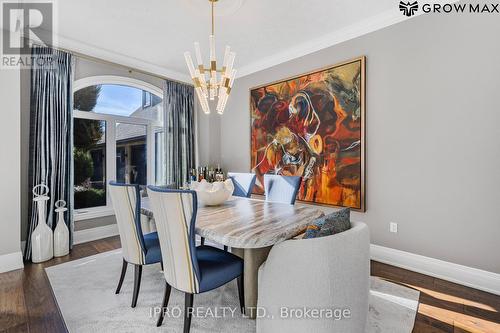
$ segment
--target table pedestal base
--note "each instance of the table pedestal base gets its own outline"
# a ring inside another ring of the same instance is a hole
[[[253,319],[256,317],[256,312],[258,288],[258,271],[260,266],[267,258],[271,247],[266,247],[264,248],[249,249],[235,248],[231,248],[231,252],[244,260],[244,291],[245,301],[246,315]]]

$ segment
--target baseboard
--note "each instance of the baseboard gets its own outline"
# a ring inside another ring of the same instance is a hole
[[[74,233],[73,244],[79,244],[96,240],[109,237],[115,236],[119,234],[117,224],[109,225],[98,227],[87,229],[76,231]]]
[[[0,255],[0,273],[6,272],[18,269],[22,269],[24,267],[23,260],[22,251],[17,251],[19,252],[9,253],[11,254]]]
[[[399,267],[459,284],[481,290],[498,295],[500,295],[500,274],[469,267],[436,259],[415,254],[394,249],[372,244],[371,247],[371,259],[384,263]]]

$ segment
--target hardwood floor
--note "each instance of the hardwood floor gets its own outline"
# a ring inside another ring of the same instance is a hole
[[[500,333],[500,296],[491,294],[435,278],[377,262],[372,262],[371,269],[373,275],[378,276],[387,280],[420,290],[420,304],[413,333],[458,333],[471,332]],[[23,332],[66,332],[65,326],[52,293],[44,268],[64,262],[119,248],[120,242],[118,236],[97,241],[76,245],[70,255],[61,258],[57,258],[42,264],[26,264],[24,269],[0,274],[0,332],[4,333]]]
[[[387,280],[416,289],[420,291],[420,302],[413,333],[444,333],[483,332],[487,333],[500,332],[500,297],[489,293],[470,288],[440,279],[417,273],[392,266],[372,261],[371,270],[372,275],[381,277]]]

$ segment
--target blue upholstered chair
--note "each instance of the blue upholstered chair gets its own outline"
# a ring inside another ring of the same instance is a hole
[[[228,177],[233,181],[234,187],[233,196],[245,197],[248,198],[251,196],[254,185],[256,179],[256,175],[251,173],[242,173],[228,172]]]
[[[219,287],[237,278],[241,308],[243,312],[244,305],[243,284],[243,262],[241,258],[217,248],[203,245],[196,247],[195,242],[195,226],[197,214],[197,197],[195,191],[187,190],[163,189],[148,185],[148,191],[152,210],[154,215],[161,248],[163,254],[164,276],[166,281],[165,292],[161,312],[156,325],[161,327],[164,312],[168,304],[170,293],[172,287],[185,293],[184,333],[189,332],[191,320],[193,301],[193,295],[209,291]]]
[[[143,235],[141,225],[140,209],[141,197],[139,185],[110,182],[110,192],[119,231],[123,257],[123,264],[120,278],[115,294],[119,293],[125,276],[128,264],[134,265],[135,269],[133,297],[132,298],[132,307],[136,306],[140,287],[142,272],[142,266],[150,264],[161,263],[161,253],[158,238],[158,234],[155,232]]]
[[[266,174],[264,176],[264,184],[266,201],[275,202],[285,203],[294,205],[297,194],[301,184],[302,177],[298,176],[286,176]]]

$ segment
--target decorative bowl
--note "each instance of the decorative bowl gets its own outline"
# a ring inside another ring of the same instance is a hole
[[[198,206],[216,206],[220,205],[230,198],[234,190],[234,186],[231,179],[227,179],[226,181],[222,182],[218,182],[208,183],[205,179],[200,182],[196,181],[192,181],[190,185],[190,189],[196,191],[198,200]]]

